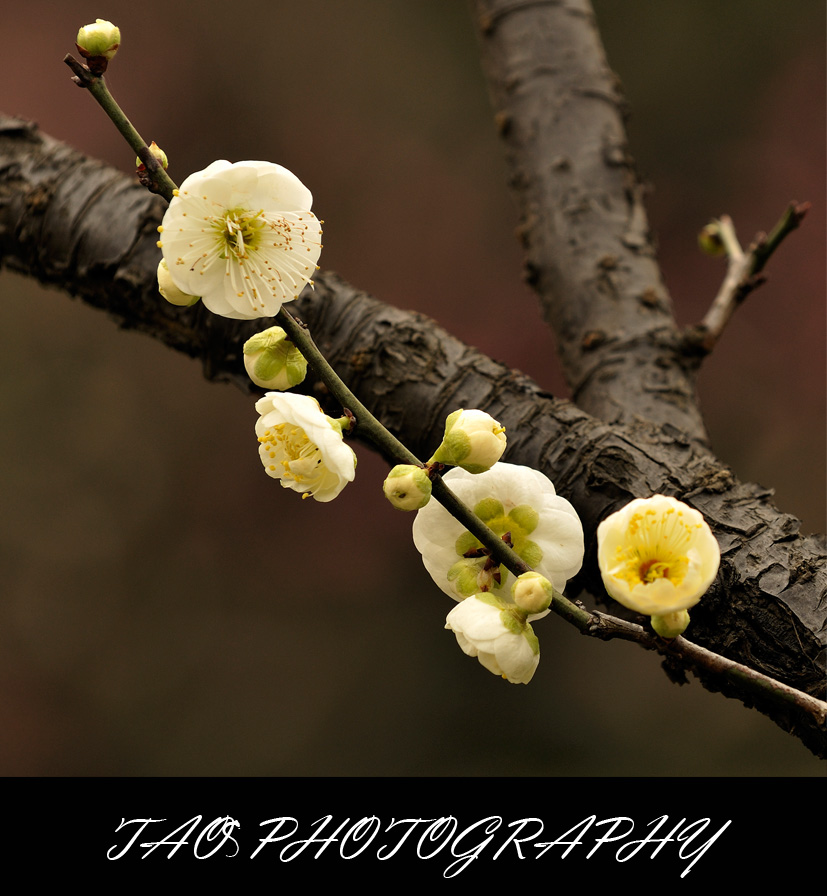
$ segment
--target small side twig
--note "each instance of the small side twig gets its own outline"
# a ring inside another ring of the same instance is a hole
[[[759,233],[746,253],[742,250],[736,237],[732,221],[726,214],[718,220],[719,236],[728,257],[728,267],[726,276],[707,313],[699,324],[684,333],[684,345],[696,354],[705,355],[710,353],[720,338],[727,324],[737,308],[752,291],[765,282],[766,278],[761,272],[770,257],[788,234],[798,227],[810,207],[810,202],[799,203],[792,201],[769,235]]]

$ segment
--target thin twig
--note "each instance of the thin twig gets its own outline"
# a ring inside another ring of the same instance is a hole
[[[645,649],[657,651],[667,656],[678,657],[684,666],[699,674],[699,670],[707,671],[717,677],[726,679],[741,691],[763,696],[780,703],[792,704],[812,717],[820,728],[824,729],[827,724],[827,702],[820,700],[742,664],[715,653],[680,636],[668,642],[647,631],[644,627],[598,611],[591,613],[591,625],[580,629],[583,634],[603,640],[619,639],[635,642]]]
[[[720,237],[728,255],[728,267],[726,276],[716,296],[701,323],[684,334],[684,342],[697,353],[704,355],[710,353],[720,338],[727,324],[737,308],[752,291],[765,282],[766,278],[761,272],[769,258],[788,234],[798,227],[810,207],[810,202],[799,203],[792,201],[769,235],[759,232],[746,254],[742,251],[736,237],[731,219],[725,215],[718,220]]]
[[[167,201],[171,200],[176,186],[159,162],[152,154],[147,144],[123,112],[109,91],[103,76],[96,76],[85,66],[78,62],[70,53],[63,60],[74,72],[73,81],[80,86],[86,88],[104,110],[144,165],[151,181],[150,190],[164,197]]]

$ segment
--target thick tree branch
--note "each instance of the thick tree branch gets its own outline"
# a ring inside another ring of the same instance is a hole
[[[483,63],[511,173],[511,186],[520,211],[519,235],[525,250],[525,277],[538,294],[546,320],[555,333],[562,362],[577,405],[605,421],[631,423],[639,419],[675,427],[700,444],[706,444],[705,429],[695,401],[695,358],[685,353],[655,257],[642,200],[643,191],[628,150],[624,124],[624,103],[616,76],[609,69],[588,0],[545,0],[539,3],[516,0],[473,0]]]
[[[367,406],[415,452],[425,456],[441,438],[445,415],[459,406],[486,408],[507,426],[510,438],[507,459],[545,471],[579,511],[588,536],[584,570],[567,591],[603,595],[595,560],[594,534],[599,520],[632,498],[659,492],[676,495],[704,512],[722,547],[722,576],[692,614],[692,639],[705,648],[760,671],[814,697],[824,699],[825,630],[827,626],[827,553],[823,540],[800,536],[798,521],[774,508],[765,489],[740,482],[703,447],[673,426],[652,427],[639,421],[625,427],[599,421],[567,402],[554,399],[526,377],[465,346],[424,317],[385,306],[330,274],[325,274],[291,307],[308,325],[327,358]],[[256,392],[241,363],[241,344],[263,324],[220,319],[198,307],[182,310],[160,300],[156,292],[157,232],[164,204],[116,171],[44,136],[26,122],[0,117],[0,259],[9,268],[56,286],[109,313],[121,326],[134,327],[203,362],[207,378],[234,381],[246,394]],[[729,673],[700,671],[705,686],[754,705],[804,742],[818,755],[827,755],[825,724],[792,703],[756,696]],[[675,659],[665,660],[674,673]]]

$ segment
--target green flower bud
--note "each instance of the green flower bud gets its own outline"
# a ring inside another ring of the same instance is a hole
[[[448,416],[443,441],[430,461],[461,467],[467,471],[474,474],[486,472],[501,458],[506,446],[505,428],[484,411],[459,409]]]
[[[161,165],[162,169],[167,169],[168,165],[168,158],[164,151],[153,141],[148,147],[151,154]],[[144,164],[139,157],[136,157],[136,168],[140,169],[145,168]]]
[[[107,64],[115,55],[119,47],[121,38],[119,28],[109,21],[101,19],[96,19],[95,23],[87,25],[79,29],[76,39],[76,45],[79,52],[88,62],[89,70],[96,74],[101,74],[106,70]]]
[[[662,638],[669,640],[676,638],[684,632],[688,625],[690,620],[689,614],[687,610],[682,610],[662,615],[651,615],[651,625],[655,632]]]
[[[193,305],[199,301],[200,297],[187,294],[180,290],[174,282],[167,266],[166,261],[162,259],[158,266],[157,272],[158,284],[158,289],[160,293],[166,300],[172,304],[180,306],[189,306]]]
[[[286,338],[286,333],[282,328],[274,326],[255,335],[245,342],[243,348],[245,368],[252,381],[263,388],[270,390],[284,391],[300,383],[305,379],[307,368],[307,361],[295,346]]]
[[[720,228],[717,222],[713,221],[704,227],[700,232],[698,236],[698,242],[699,246],[703,252],[711,256],[720,256],[726,254],[726,249],[720,234]]]
[[[531,571],[521,574],[512,586],[511,591],[512,597],[516,605],[521,609],[532,615],[544,612],[551,605],[553,597],[553,586],[546,578],[539,573]]]
[[[432,484],[425,469],[412,464],[404,464],[393,467],[383,485],[384,493],[386,497],[395,508],[405,511],[417,510],[427,504],[431,496]]]

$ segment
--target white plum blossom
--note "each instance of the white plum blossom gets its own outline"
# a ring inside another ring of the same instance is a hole
[[[314,274],[321,249],[321,223],[310,210],[313,195],[291,171],[273,163],[261,161],[229,162],[221,159],[186,178],[169,205],[162,222],[160,245],[173,282],[184,293],[201,296],[207,309],[228,318],[245,319],[275,316],[283,304],[296,298]]]
[[[519,614],[502,608],[490,594],[478,594],[467,598],[454,607],[447,616],[445,628],[454,631],[459,646],[469,656],[476,657],[483,666],[494,674],[504,677],[510,682],[527,684],[533,676],[539,663],[539,644],[531,626]]]
[[[309,396],[277,392],[269,392],[255,404],[256,409],[261,416],[256,424],[260,457],[268,475],[279,480],[282,486],[300,492],[303,498],[312,497],[319,502],[328,502],[335,498],[355,475],[356,457],[352,449],[343,442],[341,423],[325,415],[317,401]]]
[[[461,467],[471,473],[480,473],[488,470],[500,459],[506,448],[505,428],[487,413],[476,409],[460,409],[447,416],[444,438],[431,460],[442,463]]]
[[[604,585],[610,596],[628,608],[646,615],[665,616],[686,610],[695,605],[709,588],[717,575],[720,561],[720,550],[717,542],[701,513],[672,497],[656,495],[647,499],[636,499],[601,522],[598,528],[598,562]],[[669,627],[675,631],[674,623]]]
[[[486,472],[474,475],[456,467],[444,476],[444,481],[457,496],[500,537],[509,532],[514,550],[526,564],[550,581],[557,591],[562,592],[567,581],[579,571],[583,560],[584,544],[582,524],[572,505],[556,493],[553,484],[545,475],[528,467],[500,462]],[[438,586],[453,599],[461,601],[482,591],[495,592],[503,605],[514,605],[510,592],[514,577],[505,566],[487,570],[488,556],[478,556],[481,543],[437,502],[432,501],[417,513],[413,526],[413,540],[422,557],[424,565]],[[548,613],[547,609],[528,618],[540,618]]]

